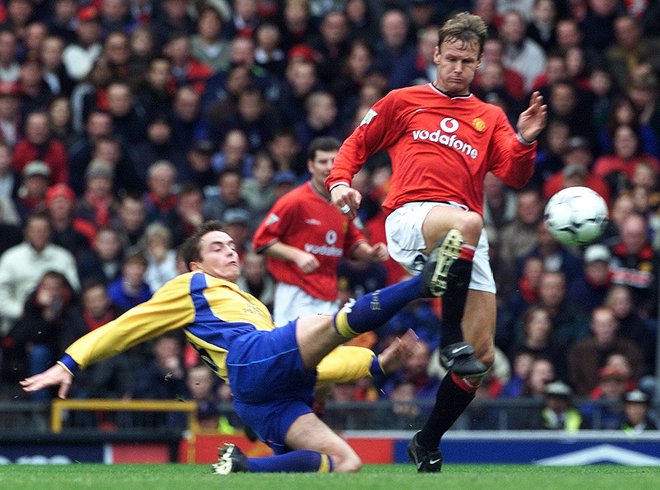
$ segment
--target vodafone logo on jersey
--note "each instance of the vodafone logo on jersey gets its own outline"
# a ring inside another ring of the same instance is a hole
[[[306,243],[304,247],[305,251],[317,255],[321,255],[335,257],[340,257],[344,254],[342,248],[336,247],[334,245],[337,241],[338,237],[337,232],[333,230],[329,230],[326,234],[325,238],[326,244],[322,245],[318,245]]]
[[[422,130],[412,130],[412,136],[414,141],[430,141],[443,145],[468,156],[473,159],[478,158],[478,150],[474,148],[469,144],[464,142],[454,134],[459,128],[459,122],[453,118],[445,118],[440,121],[440,129],[434,131]]]

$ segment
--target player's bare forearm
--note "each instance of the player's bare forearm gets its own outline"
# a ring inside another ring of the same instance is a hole
[[[419,341],[418,337],[412,329],[408,329],[401,337],[395,339],[378,357],[379,363],[383,372],[386,373],[390,373],[400,368],[406,360],[411,356],[414,351],[415,346]]]

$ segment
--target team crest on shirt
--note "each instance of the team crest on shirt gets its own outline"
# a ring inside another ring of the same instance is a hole
[[[472,124],[475,130],[479,132],[483,132],[486,128],[486,124],[485,123],[482,119],[477,117],[472,120]]]

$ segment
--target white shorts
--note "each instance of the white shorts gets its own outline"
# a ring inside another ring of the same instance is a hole
[[[414,275],[419,275],[427,257],[423,252],[427,247],[422,231],[422,225],[427,215],[432,208],[438,206],[450,206],[467,211],[464,206],[457,204],[430,202],[414,202],[405,204],[391,213],[387,218],[385,224],[388,250],[391,257]],[[475,253],[471,278],[469,289],[496,293],[496,287],[489,261],[489,247],[486,233],[483,228]]]
[[[339,300],[333,301],[326,301],[312,296],[296,286],[284,283],[278,283],[275,288],[274,297],[274,305],[273,318],[276,326],[282,326],[295,319],[304,316],[308,316],[321,314],[328,315],[334,315],[339,309],[340,304]]]

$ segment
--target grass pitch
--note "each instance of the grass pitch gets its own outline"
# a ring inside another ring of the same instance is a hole
[[[588,488],[594,490],[633,488],[637,490],[660,489],[660,467],[633,467],[609,465],[574,467],[548,467],[528,465],[445,465],[441,474],[417,474],[413,466],[400,464],[365,466],[358,474],[239,474],[224,476],[211,474],[209,465],[170,464],[166,465],[127,465],[74,464],[70,465],[12,465],[0,466],[0,488],[10,490],[75,490],[79,489],[120,490],[168,490],[218,488],[234,490],[288,490],[309,489],[318,490],[348,488],[380,490],[385,489],[402,490],[432,488],[474,490],[484,489],[567,490]]]

